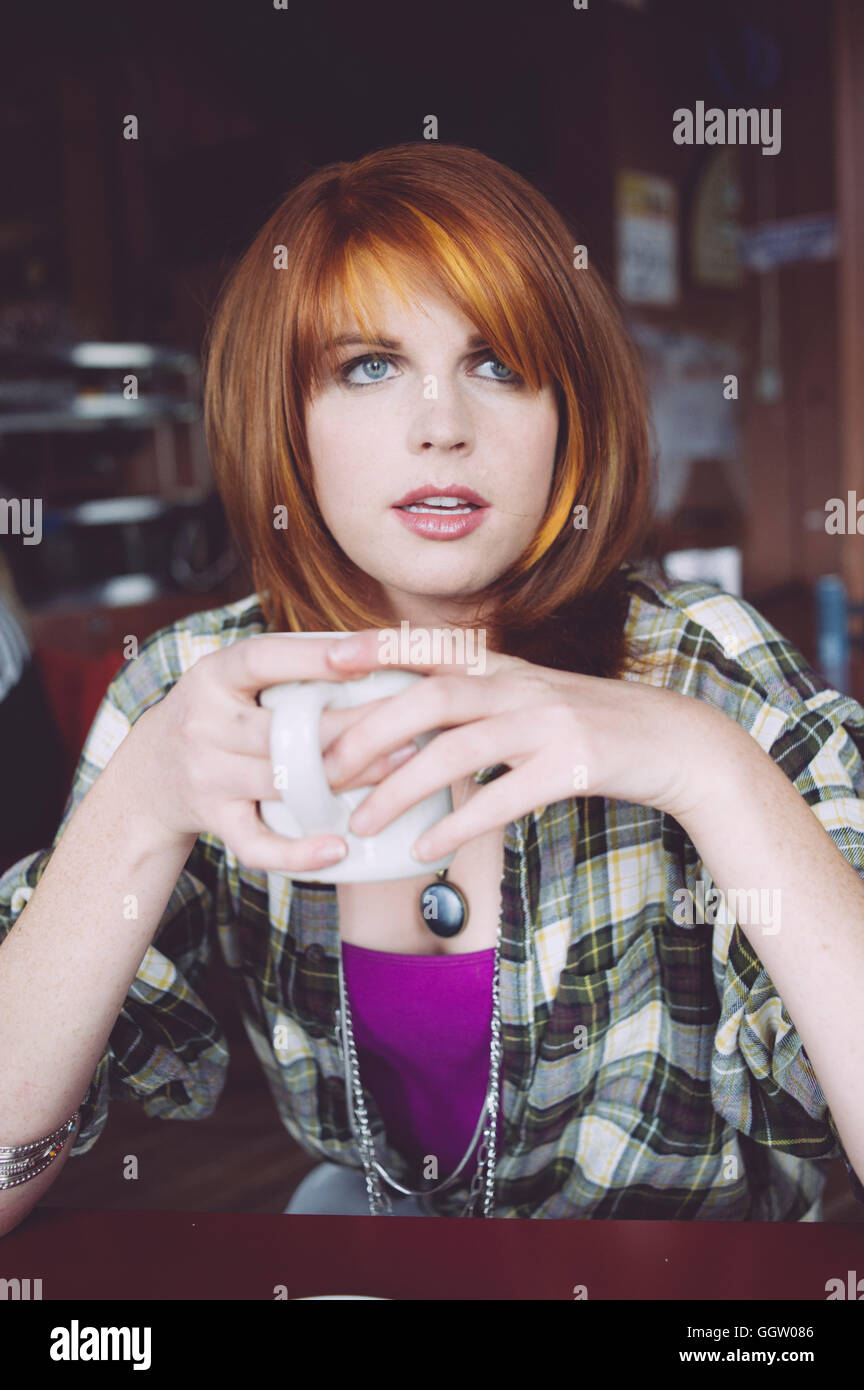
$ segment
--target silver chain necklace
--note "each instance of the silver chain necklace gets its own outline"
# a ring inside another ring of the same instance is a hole
[[[431,1189],[411,1190],[396,1181],[377,1160],[364,1099],[344,977],[340,942],[339,973],[340,1009],[337,1013],[337,1027],[340,1031],[349,1119],[362,1158],[371,1215],[393,1214],[392,1201],[381,1185],[381,1177],[397,1191],[408,1196],[423,1197],[448,1189],[456,1182],[470,1155],[482,1130],[483,1136],[478,1153],[477,1167],[469,1188],[469,1197],[459,1216],[474,1216],[477,1199],[485,1184],[482,1213],[485,1218],[493,1212],[496,1157],[496,1132],[499,1104],[499,1084],[501,1053],[501,1024],[499,982],[501,925],[500,918],[494,960],[489,1083],[483,1108],[467,1150],[452,1175]]]

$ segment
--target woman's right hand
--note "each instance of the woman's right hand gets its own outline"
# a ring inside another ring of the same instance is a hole
[[[270,754],[271,711],[256,704],[258,691],[281,682],[303,679],[339,681],[345,679],[326,662],[329,643],[319,638],[282,640],[286,634],[273,633],[239,641],[204,656],[182,675],[163,699],[140,716],[118,751],[133,761],[137,811],[150,815],[168,841],[193,840],[206,831],[220,839],[246,868],[300,873],[338,862],[348,848],[344,839],[331,833],[291,839],[267,828],[259,817],[256,802],[280,799],[274,785]],[[323,710],[320,724],[322,753],[347,728],[381,701],[370,701],[353,709]],[[402,750],[374,762],[339,791],[375,784],[411,755]],[[327,855],[334,848],[343,852]]]

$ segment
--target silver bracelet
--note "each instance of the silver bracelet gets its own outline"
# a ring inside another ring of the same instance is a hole
[[[79,1117],[77,1108],[73,1115],[53,1132],[39,1140],[17,1146],[0,1146],[0,1191],[10,1188],[30,1180],[49,1166],[61,1151],[68,1137],[72,1132]]]

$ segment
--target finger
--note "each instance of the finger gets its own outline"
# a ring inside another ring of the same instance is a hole
[[[406,747],[380,757],[349,780],[336,786],[327,777],[326,757],[324,761],[324,770],[331,790],[337,795],[350,791],[373,786],[389,775],[392,771],[417,754],[417,745],[411,744]],[[253,798],[250,792],[250,799],[280,800],[282,787],[287,786],[292,774],[290,764],[278,764],[274,767],[268,760],[255,760],[258,768],[257,777],[251,768],[246,776],[246,783],[250,786],[255,785],[260,789]]]
[[[272,711],[245,700],[232,701],[232,709],[221,725],[221,744],[225,751],[238,755],[257,758],[270,758]]]
[[[269,757],[252,757],[228,753],[221,762],[213,768],[213,775],[226,800],[258,802],[265,801],[281,801],[283,788],[291,777],[291,767],[277,764],[275,769]],[[378,759],[349,783],[339,788],[340,792],[374,785],[411,757],[417,754],[416,744]]]
[[[253,802],[281,800],[281,788],[288,783],[291,776],[291,768],[283,764],[272,765],[269,753],[264,757],[252,757],[235,754],[226,755],[223,769],[214,767],[214,776],[226,800],[248,801]]]
[[[225,817],[224,843],[236,856],[239,862],[249,869],[269,870],[275,872],[305,872],[319,867],[323,869],[345,857],[348,847],[344,840],[336,836],[317,835],[294,840],[269,829],[260,819],[254,807],[249,802],[237,802]],[[342,852],[336,859],[327,851],[339,848]]]
[[[226,681],[235,691],[253,696],[268,686],[296,680],[322,680],[339,681],[353,676],[334,668],[327,659],[328,648],[338,642],[338,638],[311,637],[300,634],[266,633],[255,635],[229,645],[212,654],[220,659]]]
[[[270,753],[273,711],[244,699],[238,699],[233,702],[233,707],[227,722],[227,731],[224,735],[223,748],[233,753],[259,757],[269,757]],[[368,702],[362,706],[339,709],[323,709],[319,726],[322,752],[328,748],[337,737],[362,719],[366,711],[384,704],[394,697],[383,697],[378,700]]]
[[[417,745],[412,743],[391,753],[383,755],[376,759],[367,767],[345,782],[337,784],[332,781],[327,773],[327,761],[325,756],[324,763],[325,771],[332,790],[339,793],[375,785],[391,774],[395,768],[400,766],[418,753]]]
[[[245,701],[238,701],[226,726],[221,745],[225,752],[242,759],[264,760],[265,768],[271,766],[271,734],[273,711]],[[326,749],[333,740],[363,717],[364,710],[386,703],[386,698],[351,709],[325,710],[321,717],[321,749]],[[385,776],[391,768],[386,758],[376,760],[375,770],[379,777]],[[347,786],[364,787],[365,783],[354,778]],[[255,784],[260,788],[262,776],[258,776]],[[260,801],[261,795],[252,798]],[[369,781],[377,779],[369,776]]]
[[[420,735],[496,714],[507,708],[513,698],[513,689],[503,683],[475,682],[461,676],[448,675],[428,678],[391,697],[384,707],[370,712],[355,727],[341,735],[328,750],[328,772],[335,786],[344,779],[353,778],[361,768],[379,756],[409,743]]]
[[[518,768],[511,770],[479,790],[465,805],[443,818],[417,840],[411,850],[412,855],[420,861],[431,861],[455,851],[463,844],[493,829],[506,825],[532,811],[541,810],[536,801],[543,796],[540,776],[533,758]]]
[[[233,704],[222,738],[222,747],[233,753],[259,757],[269,757],[270,751],[273,710],[259,706],[246,699],[236,699]],[[393,697],[386,697],[380,700],[371,701],[362,706],[343,709],[323,709],[319,727],[321,736],[320,745],[323,752],[344,732],[362,719],[366,710],[375,708]]]
[[[367,713],[387,704],[395,697],[385,696],[357,706],[338,708],[325,707],[321,716],[320,725],[322,750],[326,750],[338,737],[365,717]]]
[[[482,767],[503,763],[517,765],[530,755],[540,735],[534,727],[526,739],[524,722],[516,711],[442,733],[406,764],[379,783],[352,815],[349,825],[351,830],[359,835],[374,834],[411,806]]]

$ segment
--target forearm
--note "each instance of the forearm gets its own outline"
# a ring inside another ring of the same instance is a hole
[[[71,1115],[83,1097],[136,972],[159,923],[196,837],[166,837],[136,802],[135,761],[148,751],[133,729],[78,806],[45,867],[37,887],[0,948],[0,1144],[22,1144],[49,1133]]]
[[[709,756],[702,763],[700,796],[678,817],[715,884],[725,896],[766,889],[780,909],[779,921],[738,922],[768,973],[800,1035],[856,1173],[864,1179],[864,917],[864,883],[784,773],[741,727],[712,711],[729,729],[717,725]]]

